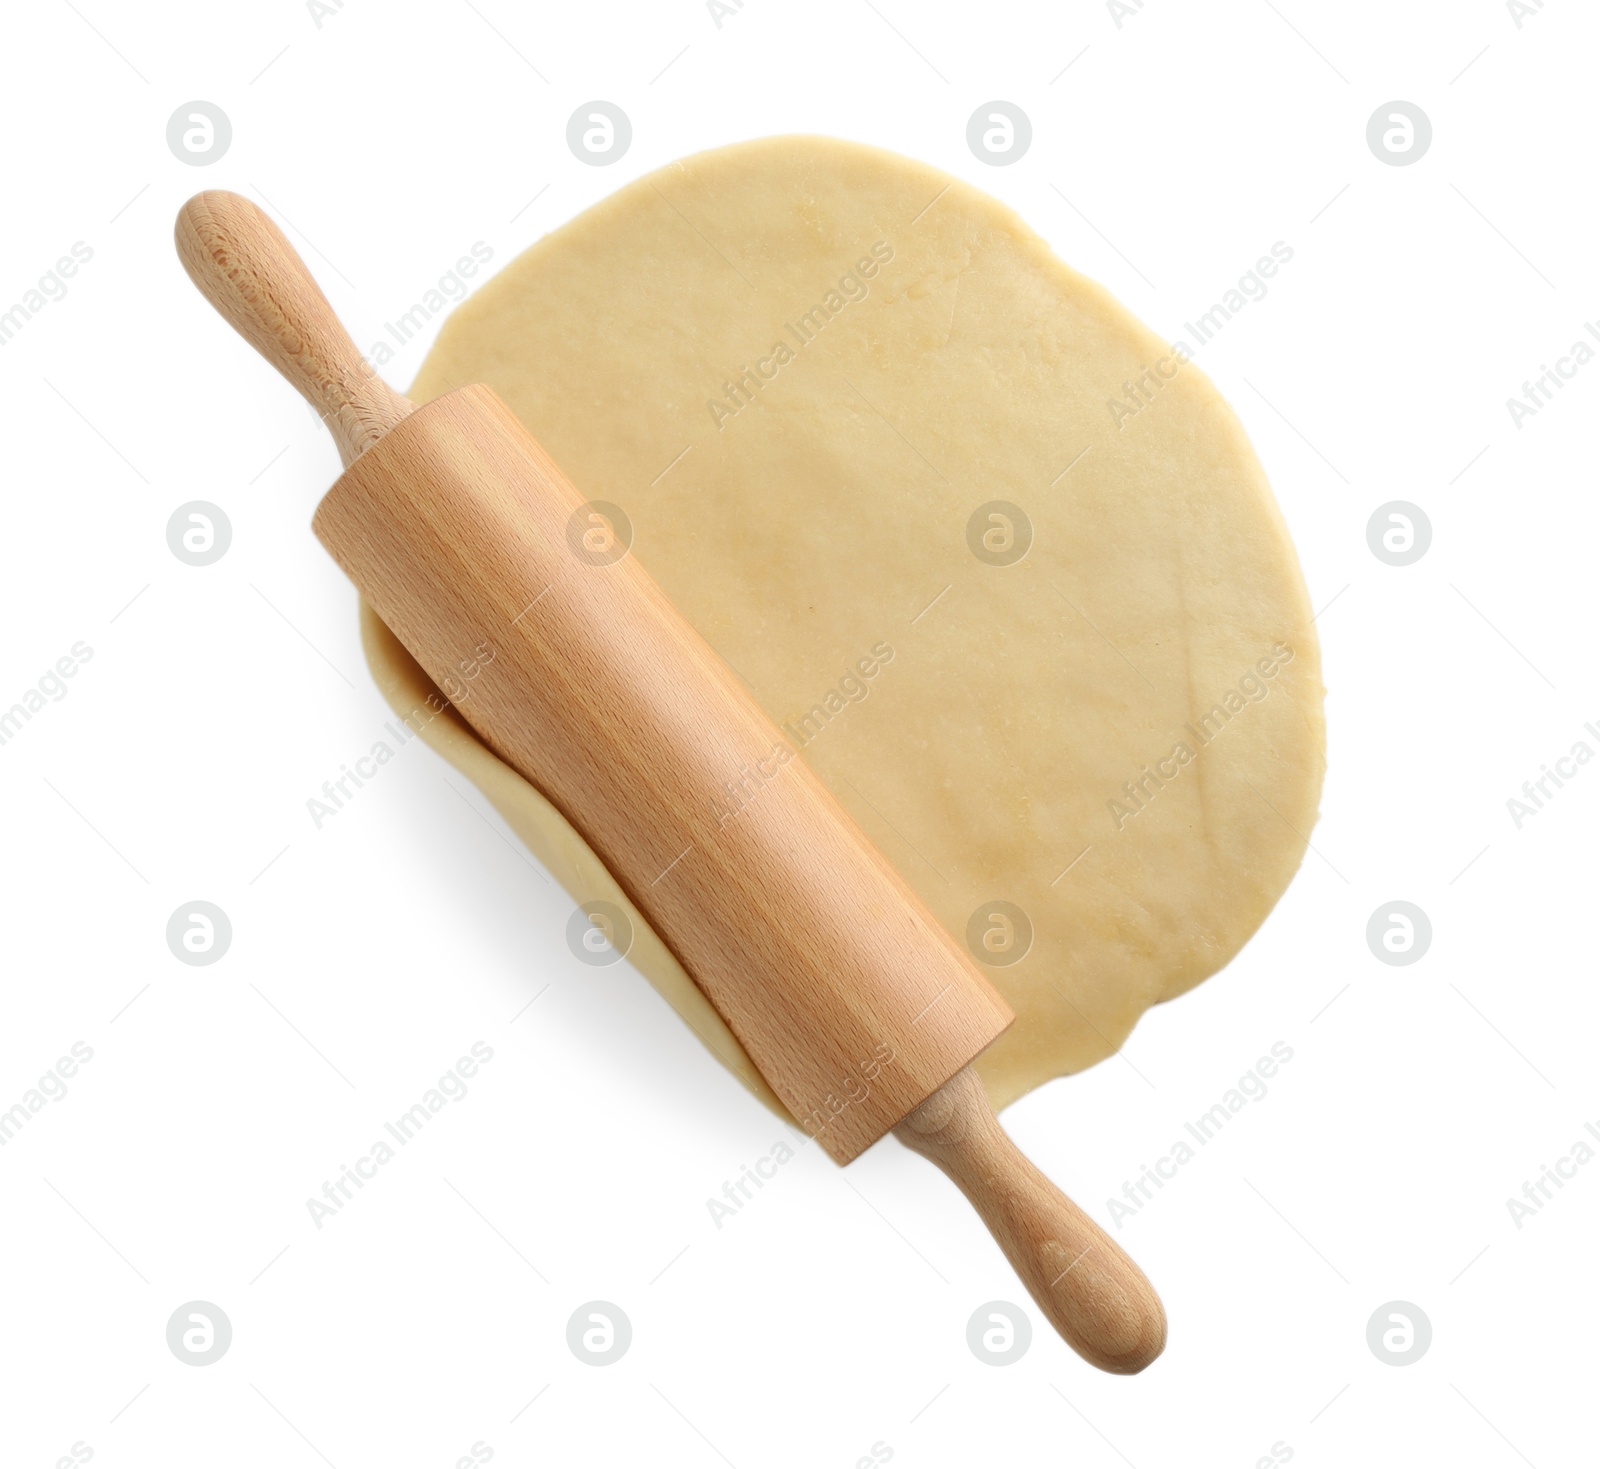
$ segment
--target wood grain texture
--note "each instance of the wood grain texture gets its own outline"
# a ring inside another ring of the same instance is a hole
[[[1019,1151],[995,1118],[977,1074],[965,1068],[912,1111],[893,1131],[902,1143],[933,1161],[966,1195],[1055,1329],[1085,1359],[1106,1371],[1128,1375],[1146,1368],[1164,1349],[1167,1328],[1164,1308],[1149,1281],[1127,1255]]]
[[[410,400],[393,391],[360,355],[320,289],[276,224],[251,202],[227,191],[207,191],[194,196],[181,208],[175,228],[176,250],[189,276],[220,314],[303,394],[328,425],[346,467],[414,409]]]
[[[854,1157],[975,1056],[1009,1023],[1012,1015],[974,964],[874,848],[727,667],[672,606],[630,554],[613,561],[586,548],[583,535],[605,539],[581,496],[492,391],[474,385],[421,407],[348,469],[318,508],[313,528],[377,611],[488,744],[546,795],[583,835],[734,1030],[789,1111],[841,1163]]]
[[[845,1163],[890,1129],[939,1165],[972,1200],[1058,1332],[1092,1362],[1114,1372],[1136,1371],[1160,1352],[1166,1330],[1160,1304],[1135,1265],[1021,1156],[998,1126],[969,1061],[1012,1021],[1012,1014],[969,958],[873,847],[726,666],[628,554],[611,555],[604,522],[490,390],[471,386],[417,409],[370,373],[287,240],[256,207],[234,195],[205,193],[185,205],[175,232],[184,264],[208,300],[322,412],[348,466],[314,516],[315,531],[384,620],[489,747],[545,794],[581,833],[728,1022],[785,1105],[833,1158]]]

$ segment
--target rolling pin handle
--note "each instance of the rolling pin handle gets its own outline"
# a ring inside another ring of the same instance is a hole
[[[1110,1373],[1131,1374],[1142,1370],[1160,1354],[1166,1341],[1166,1318],[1160,1299],[1137,1265],[1021,1153],[999,1125],[976,1073],[966,1067],[931,1095],[893,1129],[897,1139],[932,1161],[966,1194],[1055,1330],[1088,1362]]]
[[[1088,1361],[1110,1372],[1135,1373],[1153,1361],[1165,1345],[1166,1319],[1159,1299],[1136,1265],[1022,1155],[999,1126],[976,1073],[964,1068],[925,1099],[893,1129],[903,1143],[932,1160],[968,1196],[1054,1329]],[[293,247],[263,211],[237,194],[208,190],[189,200],[179,213],[174,234],[182,264],[204,296],[312,405],[328,424],[347,468],[415,410],[412,403],[386,385],[361,356]],[[718,661],[663,609],[665,600],[632,583],[631,599],[608,604],[614,616],[635,615],[660,646],[685,659],[703,709],[733,745],[777,736],[742,692],[726,693]],[[580,497],[536,451],[511,440],[511,453],[481,463],[467,455],[459,467],[457,513],[490,504],[485,486],[496,487],[491,511],[508,517],[507,544],[537,541],[511,513],[558,502],[569,509]],[[372,536],[356,517],[345,529],[343,565],[424,665],[448,625],[441,609],[411,607],[413,638],[372,591],[401,558],[373,559]],[[881,861],[822,795],[793,806],[794,819],[819,853],[844,854],[855,873]],[[397,517],[375,529],[426,571],[442,542],[425,513],[430,503],[421,495],[404,499],[406,544]],[[421,432],[369,477],[363,493],[399,495],[426,471],[432,490],[448,454],[420,463],[404,459],[430,443]],[[478,430],[511,417],[481,389],[451,395],[455,409],[438,405],[437,425],[461,422]],[[973,970],[968,1020],[990,1040],[1010,1015]],[[554,666],[544,650],[538,668],[562,667],[591,695],[593,652],[581,641],[594,630],[585,624]],[[505,463],[526,458],[522,481],[501,492]],[[770,855],[810,874],[813,866],[794,857],[788,837]],[[340,555],[330,537],[332,494],[319,512],[319,535]],[[522,774],[540,785],[550,766],[512,760]],[[611,830],[619,842],[640,824],[632,811]],[[450,451],[462,456],[473,435],[462,432],[449,440]],[[497,587],[472,589],[484,609],[492,605]],[[584,744],[568,743],[576,766],[593,753]],[[932,934],[936,922],[918,908],[920,933]],[[918,939],[947,960],[950,943]],[[572,743],[581,732],[548,719]],[[796,964],[812,951],[799,942],[790,956]],[[391,602],[402,611],[409,605],[396,587]],[[632,725],[616,720],[633,747]],[[902,890],[886,877],[884,894]],[[472,606],[465,589],[455,601]]]
[[[412,403],[389,387],[359,353],[301,259],[274,222],[250,200],[226,191],[208,191],[195,195],[180,210],[174,230],[178,254],[191,279],[212,304],[313,406],[330,429],[346,467],[412,411]]]

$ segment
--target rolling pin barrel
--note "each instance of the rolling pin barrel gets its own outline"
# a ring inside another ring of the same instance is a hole
[[[496,396],[472,385],[420,407],[356,460],[323,499],[313,522],[316,533],[384,620],[490,747],[537,786],[589,843],[722,1014],[791,1112],[839,1162],[853,1158],[977,1055],[1012,1018],[999,996],[865,838],[731,673],[649,579],[604,512],[587,503]]]
[[[347,467],[315,514],[314,530],[382,618],[488,746],[539,789],[586,840],[720,1012],[793,1116],[838,1162],[847,1162],[889,1130],[939,1164],[975,1204],[1057,1329],[1090,1360],[1113,1371],[1136,1371],[1160,1352],[1166,1329],[1159,1302],[1133,1263],[1020,1156],[997,1125],[969,1063],[1012,1021],[1011,1012],[965,953],[854,824],[737,679],[645,574],[611,514],[582,496],[489,388],[470,386],[418,408],[383,384],[363,361],[283,234],[254,206],[231,194],[203,193],[184,206],[176,232],[183,265],[220,312],[324,415]]]

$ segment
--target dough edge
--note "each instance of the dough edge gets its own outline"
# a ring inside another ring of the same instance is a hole
[[[635,934],[627,957],[721,1063],[779,1118],[793,1122],[728,1026],[581,836],[543,794],[485,747],[451,706],[430,719],[427,713],[445,701],[430,679],[363,599],[360,604],[360,630],[366,662],[387,702],[400,716],[423,714],[420,733],[433,749],[475,784],[520,839],[576,902],[612,902],[629,915]],[[423,382],[441,348],[493,309],[491,285],[518,269],[572,224],[595,221],[625,206],[627,196],[712,155],[788,145],[817,145],[875,155],[895,167],[920,170],[936,189],[946,185],[953,201],[986,211],[993,225],[1006,228],[1044,272],[1100,299],[1120,318],[1131,336],[1162,352],[1168,346],[1098,283],[1073,270],[1014,210],[985,192],[918,160],[872,146],[819,135],[792,134],[751,140],[690,155],[636,178],[535,241],[451,312],[416,377]],[[1105,1052],[1078,1066],[1064,1058],[1042,1065],[987,1065],[989,1051],[973,1062],[997,1111],[1039,1086],[1114,1056],[1145,1011],[1136,1007],[1126,1021],[1100,1033]],[[1236,414],[1201,369],[1192,362],[1185,368],[1213,398],[1225,435],[1260,483],[1262,511],[1298,574],[1298,559],[1281,511]],[[1304,860],[1304,848],[1278,895],[1231,950],[1202,972],[1175,971],[1154,1004],[1176,998],[1226,967],[1265,921]],[[1296,589],[1301,616],[1294,647],[1304,673],[1321,692],[1320,653],[1302,575]],[[1318,755],[1308,794],[1314,813],[1325,769],[1323,712],[1320,698],[1307,708],[1308,736]],[[439,394],[412,393],[419,404]]]

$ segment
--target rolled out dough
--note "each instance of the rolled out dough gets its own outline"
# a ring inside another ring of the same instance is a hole
[[[494,387],[590,500],[621,506],[632,525],[633,551],[940,919],[972,948],[1018,1018],[976,1063],[996,1106],[1113,1054],[1146,1007],[1184,992],[1226,964],[1261,923],[1301,863],[1323,775],[1323,688],[1306,591],[1283,520],[1239,422],[1204,375],[1063,262],[1004,205],[929,167],[874,149],[821,138],[781,137],[701,153],[635,182],[531,247],[452,314],[410,392],[420,402],[475,380]],[[636,930],[630,958],[709,1045],[768,1105],[778,1105],[729,1031],[569,824],[451,714],[419,721],[429,742],[474,781],[576,900],[622,906]],[[364,645],[380,687],[401,714],[426,707],[433,685],[367,608]]]

